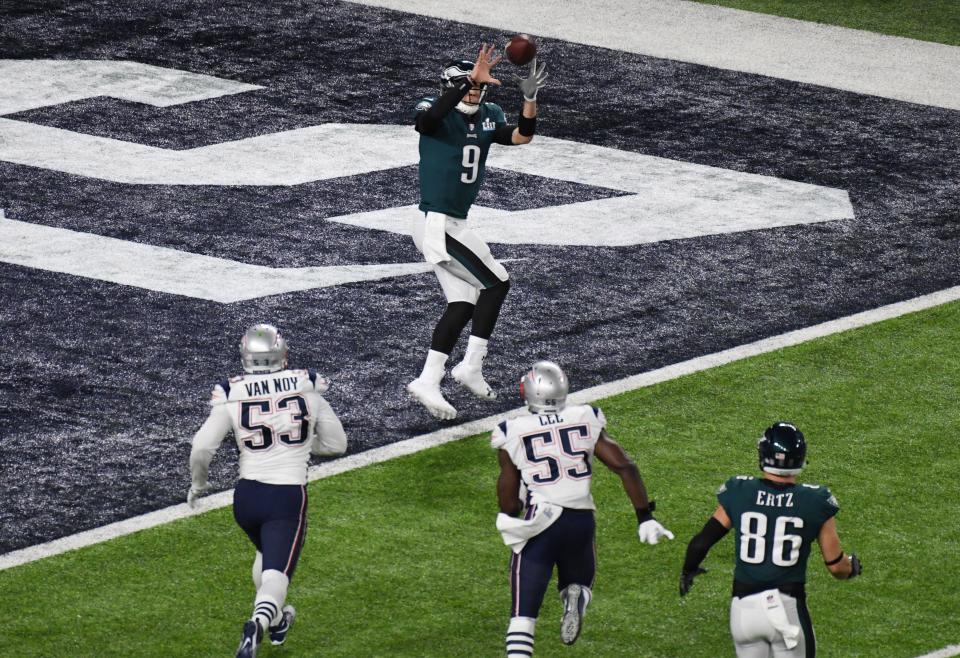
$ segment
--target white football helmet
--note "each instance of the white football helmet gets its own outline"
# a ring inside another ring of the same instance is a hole
[[[566,399],[569,389],[569,381],[560,366],[553,362],[544,360],[536,362],[520,381],[520,392],[529,409],[535,413],[558,412],[565,407]]]
[[[241,339],[240,347],[243,367],[245,372],[250,374],[275,372],[283,369],[287,366],[288,347],[286,341],[275,326],[265,323],[260,323],[249,328]]]

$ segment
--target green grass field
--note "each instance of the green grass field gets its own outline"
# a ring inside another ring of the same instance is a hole
[[[955,0],[706,0],[693,0],[705,4],[710,4],[869,31],[960,46],[960,8]]]
[[[807,592],[822,657],[911,657],[960,642],[960,601],[953,590],[960,563],[960,483],[960,449],[956,440],[960,417],[960,304],[956,303],[600,401],[610,421],[610,431],[638,461],[663,522],[678,535],[675,541],[651,548],[637,543],[634,514],[614,475],[601,469],[597,476],[599,573],[584,633],[575,647],[562,648],[558,636],[559,601],[548,595],[537,632],[537,656],[714,657],[733,654],[727,624],[733,549],[730,538],[714,548],[705,565],[710,569],[682,604],[676,592],[685,545],[715,507],[714,489],[730,475],[756,473],[755,440],[762,428],[778,418],[797,422],[810,440],[810,462],[802,480],[829,485],[842,504],[838,525],[846,547],[862,555],[865,576],[849,583],[832,580],[813,555]],[[260,656],[500,656],[508,611],[507,552],[494,528],[496,460],[484,437],[476,437],[311,484],[310,535],[289,596],[301,614],[285,648],[264,647]],[[0,656],[231,656],[254,598],[249,573],[252,551],[227,508],[0,573]],[[958,13],[953,2],[770,2],[744,0],[713,3],[960,45]]]
[[[559,602],[549,595],[538,632],[538,655],[714,657],[731,653],[726,622],[733,552],[731,539],[715,547],[692,594],[682,604],[677,594],[677,578],[686,542],[714,509],[714,489],[730,475],[755,472],[755,440],[762,428],[779,417],[796,421],[810,440],[810,463],[802,479],[829,485],[842,503],[838,523],[845,545],[862,555],[866,575],[849,583],[834,581],[812,557],[808,596],[823,656],[912,657],[960,640],[960,604],[947,580],[958,571],[960,450],[954,437],[960,422],[960,304],[956,303],[600,401],[610,420],[610,432],[635,456],[661,509],[660,519],[677,534],[677,540],[654,548],[637,543],[634,514],[613,473],[597,474],[599,574],[585,632],[576,646],[562,649],[558,637]],[[264,647],[263,656],[500,656],[508,608],[507,552],[494,529],[496,464],[485,437],[476,437],[311,484],[310,536],[290,596],[302,614],[285,648]],[[4,623],[0,628],[0,651],[17,656],[228,656],[251,609],[250,546],[225,509],[0,573]]]

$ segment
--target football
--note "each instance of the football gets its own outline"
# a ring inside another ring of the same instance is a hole
[[[536,44],[534,40],[530,35],[524,34],[520,34],[513,37],[508,44],[505,49],[508,60],[515,65],[523,65],[527,64],[536,56],[537,50]]]

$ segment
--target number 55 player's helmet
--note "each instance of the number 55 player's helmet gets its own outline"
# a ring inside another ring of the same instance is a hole
[[[758,441],[759,467],[765,472],[786,476],[799,474],[806,462],[806,445],[804,436],[800,430],[792,424],[784,422],[777,422],[765,430],[764,434]]]
[[[266,373],[278,371],[284,369],[287,364],[288,347],[286,341],[275,326],[264,323],[251,326],[241,339],[240,348],[243,366],[245,373]]]
[[[537,361],[520,381],[520,392],[529,409],[535,413],[558,412],[564,408],[569,388],[568,379],[560,367],[552,361]]]

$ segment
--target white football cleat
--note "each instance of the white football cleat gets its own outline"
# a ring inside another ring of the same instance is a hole
[[[562,642],[567,645],[572,645],[579,636],[582,626],[582,622],[588,601],[587,595],[584,587],[578,584],[570,584],[561,594],[564,610],[561,621],[560,633]]]
[[[407,390],[413,398],[419,402],[434,416],[443,420],[451,420],[455,419],[457,415],[457,411],[443,396],[438,385],[418,378],[407,384]]]
[[[460,384],[469,390],[478,398],[490,401],[497,399],[497,393],[488,385],[483,376],[481,366],[471,365],[464,360],[454,367],[451,372],[454,379]]]

